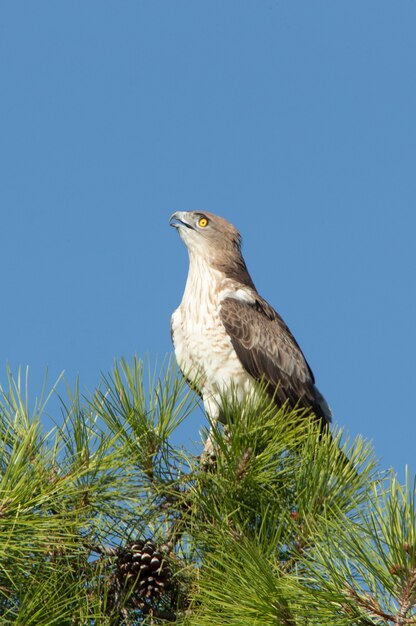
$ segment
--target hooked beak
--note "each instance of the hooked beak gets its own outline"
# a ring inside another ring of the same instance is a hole
[[[194,229],[194,227],[185,220],[186,214],[186,212],[181,211],[177,211],[171,215],[169,222],[170,226],[171,226],[178,229],[182,227],[185,227],[190,229]]]

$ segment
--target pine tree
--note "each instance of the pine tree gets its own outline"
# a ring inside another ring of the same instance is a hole
[[[8,389],[0,391],[0,623],[24,626],[129,626],[175,622],[184,626],[334,626],[416,625],[416,563],[415,486],[410,477],[400,486],[393,472],[386,476],[379,472],[371,449],[361,438],[341,445],[341,431],[332,438],[320,435],[313,422],[297,411],[278,410],[266,395],[243,404],[224,398],[227,427],[215,433],[216,457],[214,465],[206,468],[187,449],[171,443],[177,427],[195,410],[198,400],[172,364],[153,374],[137,359],[130,365],[122,360],[92,395],[82,398],[78,386],[60,399],[61,416],[54,416],[56,425],[47,431],[48,396],[30,409],[26,382],[8,372]],[[351,462],[346,465],[339,451],[340,446]],[[57,396],[59,385],[50,393]]]

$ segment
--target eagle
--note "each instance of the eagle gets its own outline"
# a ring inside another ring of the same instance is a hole
[[[171,319],[171,333],[175,354],[180,370],[202,398],[205,410],[213,426],[205,446],[205,454],[213,454],[212,429],[218,421],[223,421],[222,400],[230,387],[241,401],[262,382],[278,406],[306,409],[315,415],[324,431],[332,420],[330,408],[315,384],[315,379],[300,347],[283,319],[258,292],[249,273],[241,251],[241,236],[235,227],[224,219],[209,212],[189,211],[177,211],[170,217],[170,225],[176,228],[188,251],[189,257],[189,270],[182,300]]]

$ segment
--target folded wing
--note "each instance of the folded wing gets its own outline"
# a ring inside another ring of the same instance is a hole
[[[281,405],[287,402],[290,407],[310,408],[325,426],[331,421],[331,412],[325,400],[316,387],[313,374],[301,350],[291,332],[277,312],[263,299],[256,293],[252,301],[228,297],[223,300],[220,310],[220,318],[231,339],[232,344],[243,366],[254,379],[266,383],[268,392],[273,395],[277,404]]]

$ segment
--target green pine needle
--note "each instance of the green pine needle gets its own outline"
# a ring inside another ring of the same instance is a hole
[[[155,367],[136,359],[131,363],[121,359],[93,394],[82,394],[78,381],[72,391],[61,378],[48,390],[46,382],[32,409],[27,376],[7,374],[8,387],[0,391],[0,623],[25,626],[122,625],[176,623],[191,626],[225,625],[234,626],[333,626],[410,625],[416,623],[416,557],[415,486],[410,476],[401,486],[393,472],[387,481],[378,471],[372,448],[360,437],[349,442],[338,429],[323,435],[305,411],[278,410],[262,388],[242,405],[232,391],[223,399],[225,423],[214,431],[215,464],[205,468],[187,449],[189,441],[180,446],[173,443],[179,426],[192,414],[199,402],[171,361]],[[150,539],[170,565],[160,598],[149,599],[139,592],[139,580],[124,575],[120,563],[131,562],[145,539]],[[47,403],[59,396],[62,416],[54,416],[55,427],[45,431]]]

